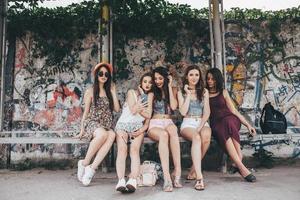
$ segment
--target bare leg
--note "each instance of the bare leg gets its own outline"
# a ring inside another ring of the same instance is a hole
[[[226,142],[226,148],[229,155],[232,160],[236,165],[239,169],[240,172],[243,177],[245,177],[250,174],[250,172],[245,166],[242,162],[237,151],[236,151],[235,147],[231,138],[229,138]]]
[[[180,146],[179,139],[177,131],[177,127],[175,125],[171,125],[166,128],[166,129],[170,137],[170,148],[172,155],[174,166],[175,167],[174,171],[174,175],[178,177],[182,176],[181,175],[181,167],[180,150]]]
[[[236,140],[232,138],[233,143],[236,150],[237,151],[240,158],[241,161],[243,158],[242,151],[241,150],[240,143],[236,141]]]
[[[98,128],[94,131],[93,136],[93,138],[89,145],[89,147],[84,160],[82,164],[85,166],[89,165],[91,161],[91,160],[97,152],[102,145],[104,144],[108,137],[108,134],[106,130],[102,128]]]
[[[118,131],[116,139],[117,141],[117,149],[118,147],[117,153],[116,164],[116,168],[118,179],[121,179],[125,177],[125,173],[127,152],[127,143],[126,145],[128,138],[128,134],[124,131]]]
[[[193,168],[195,171],[197,180],[198,179],[202,179],[203,176],[201,170],[201,138],[194,128],[184,128],[181,132],[182,136],[187,139],[187,140],[192,141],[191,153],[193,164]]]
[[[130,148],[131,166],[131,177],[135,179],[136,179],[139,174],[140,166],[140,148],[143,141],[144,136],[145,135],[141,134],[133,140],[131,145]]]
[[[115,139],[115,133],[111,130],[106,132],[108,132],[108,137],[104,144],[101,147],[98,151],[94,160],[91,166],[91,168],[95,170],[97,169],[99,165],[102,161],[109,151]]]
[[[202,158],[201,156],[202,160],[205,155],[210,145],[211,139],[211,128],[205,126],[201,129],[200,133],[201,139],[201,148],[202,156],[201,154]]]
[[[202,154],[201,155],[201,160],[204,157],[209,147],[211,139],[211,128],[207,127],[203,127],[201,130],[200,134],[201,138],[201,150]],[[197,175],[196,174],[195,170],[194,165],[192,165],[188,174],[187,180],[188,179],[195,179]],[[190,140],[192,139],[191,137]]]
[[[162,164],[162,167],[164,175],[164,179],[167,181],[171,181],[171,179],[169,171],[169,147],[168,142],[169,144],[169,138],[168,133],[164,130],[160,128],[156,128],[156,127],[149,130],[149,137],[154,140],[159,142],[158,148],[159,152],[160,159]]]

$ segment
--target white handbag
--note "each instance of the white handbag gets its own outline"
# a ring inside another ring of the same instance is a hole
[[[156,168],[156,164],[150,161],[144,161],[142,165],[140,167],[140,173],[138,177],[137,178],[137,182],[138,186],[153,186],[155,185],[158,178],[158,174]]]

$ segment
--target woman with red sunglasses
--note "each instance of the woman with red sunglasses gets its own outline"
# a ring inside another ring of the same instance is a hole
[[[93,71],[94,79],[93,87],[87,89],[84,96],[84,102],[85,106],[81,124],[81,129],[79,134],[74,137],[80,139],[84,137],[89,138],[91,141],[86,155],[84,160],[78,160],[78,169],[77,174],[78,180],[82,182],[85,187],[89,185],[94,175],[96,170],[110,149],[115,139],[115,133],[112,129],[113,115],[113,111],[117,112],[120,110],[120,106],[117,97],[115,85],[112,82],[112,76],[111,76],[113,69],[111,65],[107,63],[100,63],[95,66]],[[93,162],[90,164],[93,157],[95,157]]]

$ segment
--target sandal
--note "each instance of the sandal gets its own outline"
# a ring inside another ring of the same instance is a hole
[[[180,176],[172,175],[171,177],[173,184],[174,187],[177,188],[182,188],[183,187],[181,183],[181,177]]]
[[[195,182],[194,189],[195,187],[195,190],[201,191],[205,189],[203,179],[197,179]]]
[[[187,176],[186,179],[187,180],[195,180],[196,178],[196,176],[195,171],[190,171]]]
[[[173,186],[171,181],[164,181],[163,190],[165,192],[172,192],[173,190]]]

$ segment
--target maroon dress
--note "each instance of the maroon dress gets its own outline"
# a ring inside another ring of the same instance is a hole
[[[240,139],[239,132],[241,126],[241,122],[238,117],[233,114],[229,109],[226,104],[226,101],[224,97],[222,92],[220,92],[217,96],[209,98],[210,108],[211,112],[210,117],[210,127],[211,125],[213,135],[221,146],[226,151],[225,145],[227,140],[231,138],[235,140],[239,143],[240,143]]]

